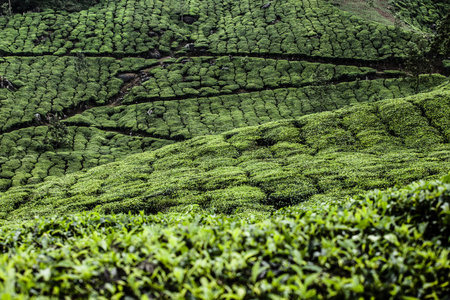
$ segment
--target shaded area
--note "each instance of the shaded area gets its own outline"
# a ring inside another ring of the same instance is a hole
[[[101,0],[66,0],[62,1],[48,0],[1,0],[0,3],[4,8],[11,9],[12,13],[20,13],[41,12],[42,10],[49,9],[64,11],[73,12],[83,10],[88,8],[91,6],[101,3]],[[5,16],[6,11],[2,12]],[[11,7],[8,5],[11,4]]]

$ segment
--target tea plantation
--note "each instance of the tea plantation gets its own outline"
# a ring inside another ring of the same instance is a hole
[[[358,0],[66,0],[0,1],[0,187],[0,299],[442,299],[450,300],[450,56],[450,6],[446,0]]]

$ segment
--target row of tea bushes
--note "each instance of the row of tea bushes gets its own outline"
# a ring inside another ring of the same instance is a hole
[[[199,1],[121,0],[108,2],[77,13],[73,13],[46,11],[39,14],[33,13],[0,19],[0,51],[4,53],[29,55],[46,54],[63,55],[82,51],[83,53],[120,56],[141,54],[153,57],[174,52],[185,52],[207,50],[213,53],[230,53],[287,54],[372,60],[405,56],[407,43],[416,35],[393,27],[386,27],[357,18],[334,7],[326,1],[320,0],[274,2],[266,9],[262,8],[263,1],[259,0],[236,1],[230,0],[221,1],[215,0]]]
[[[236,129],[219,135],[209,135],[195,138],[136,155],[80,173],[73,173],[60,178],[52,178],[41,184],[13,187],[0,196],[1,210],[5,218],[25,217],[55,213],[62,214],[92,209],[97,206],[104,212],[123,212],[144,210],[149,213],[181,209],[189,204],[197,204],[204,208],[215,208],[218,212],[231,213],[239,209],[258,209],[265,205],[277,208],[304,202],[335,201],[339,198],[375,188],[384,188],[426,178],[437,178],[447,173],[450,168],[450,124],[448,117],[450,110],[450,93],[441,91],[402,99],[387,100],[356,105],[348,108],[301,117],[294,120],[279,121],[257,126]]]
[[[146,299],[159,298],[212,299],[365,299],[377,298],[390,299],[446,299],[449,294],[448,275],[450,271],[448,210],[450,195],[450,175],[440,181],[420,182],[403,188],[369,193],[343,206],[326,205],[313,212],[295,208],[277,211],[273,216],[262,214],[227,216],[201,212],[193,206],[184,213],[149,215],[105,215],[95,213],[40,219],[27,223],[3,227],[0,231],[0,267],[5,275],[0,278],[0,288],[5,298],[25,298],[31,296],[112,299],[125,297]]]
[[[212,97],[191,98],[180,100],[174,100],[170,98],[166,101],[147,93],[133,99],[146,102],[140,104],[115,107],[96,107],[68,119],[66,123],[77,126],[96,126],[100,128],[139,131],[143,131],[157,138],[182,140],[201,135],[219,133],[239,127],[252,126],[283,119],[290,119],[317,112],[329,111],[349,105],[364,102],[373,102],[383,99],[404,97],[415,93],[415,80],[411,78],[393,79],[361,80],[336,84],[314,85],[301,88],[287,88]],[[437,75],[421,76],[419,89],[424,91],[445,81],[445,77]]]
[[[161,98],[191,96],[210,96],[220,94],[231,93],[242,90],[256,90],[271,89],[279,87],[296,87],[326,82],[362,78],[375,74],[376,70],[371,68],[339,65],[312,63],[301,61],[294,61],[244,57],[223,56],[221,57],[195,57],[189,58],[183,57],[170,64],[165,62],[162,66],[153,68],[148,71],[149,79],[140,86],[132,89],[122,103],[131,103],[137,98]]]
[[[46,121],[46,115],[50,112],[57,112],[82,111],[91,106],[106,105],[110,99],[118,93],[124,81],[114,77],[118,72],[129,71],[135,71],[155,64],[157,60],[150,60],[135,58],[125,58],[119,61],[112,58],[105,57],[101,58],[42,56],[40,57],[3,57],[0,66],[0,74],[14,85],[16,89],[0,89],[0,130],[4,131],[22,124],[39,124]]]
[[[114,132],[106,132],[94,128],[78,127],[69,127],[66,143],[62,143],[56,153],[45,139],[48,135],[48,127],[43,126],[17,130],[11,133],[6,133],[0,136],[0,191],[13,186],[39,182],[50,176],[61,176],[68,173],[84,170],[118,160],[134,153],[139,153],[153,149],[157,149],[172,142],[171,141],[127,135]]]

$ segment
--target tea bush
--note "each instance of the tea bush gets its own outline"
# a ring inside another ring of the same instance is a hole
[[[370,192],[341,205],[325,205],[312,211],[296,208],[281,210],[271,215],[265,213],[228,216],[199,212],[199,207],[191,206],[183,212],[155,215],[105,215],[94,213],[34,220],[0,229],[0,269],[2,273],[0,285],[3,297],[24,297],[35,296],[109,299],[117,297],[210,299],[229,298],[276,298],[347,299],[381,297],[388,299],[405,298],[429,298],[446,299],[449,293],[448,276],[450,271],[449,254],[449,224],[450,174],[438,181],[421,181],[402,188]],[[229,195],[241,192],[237,188]]]

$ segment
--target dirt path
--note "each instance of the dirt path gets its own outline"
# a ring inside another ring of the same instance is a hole
[[[125,83],[122,87],[117,95],[109,101],[108,107],[111,107],[120,106],[124,98],[129,92],[133,87],[139,86],[147,79],[148,79],[147,75],[150,71],[151,70],[157,67],[163,66],[165,61],[172,58],[174,58],[170,56],[165,56],[167,57],[160,58],[158,61],[159,64],[146,69],[141,70],[137,73],[126,73],[130,76],[134,76],[134,78],[129,82],[125,82]]]
[[[358,16],[366,20],[377,22],[386,25],[394,25],[396,21],[395,14],[392,9],[392,8],[387,0],[342,0],[334,2],[338,4],[339,8],[350,13]],[[406,24],[402,24],[402,26],[406,27]]]

